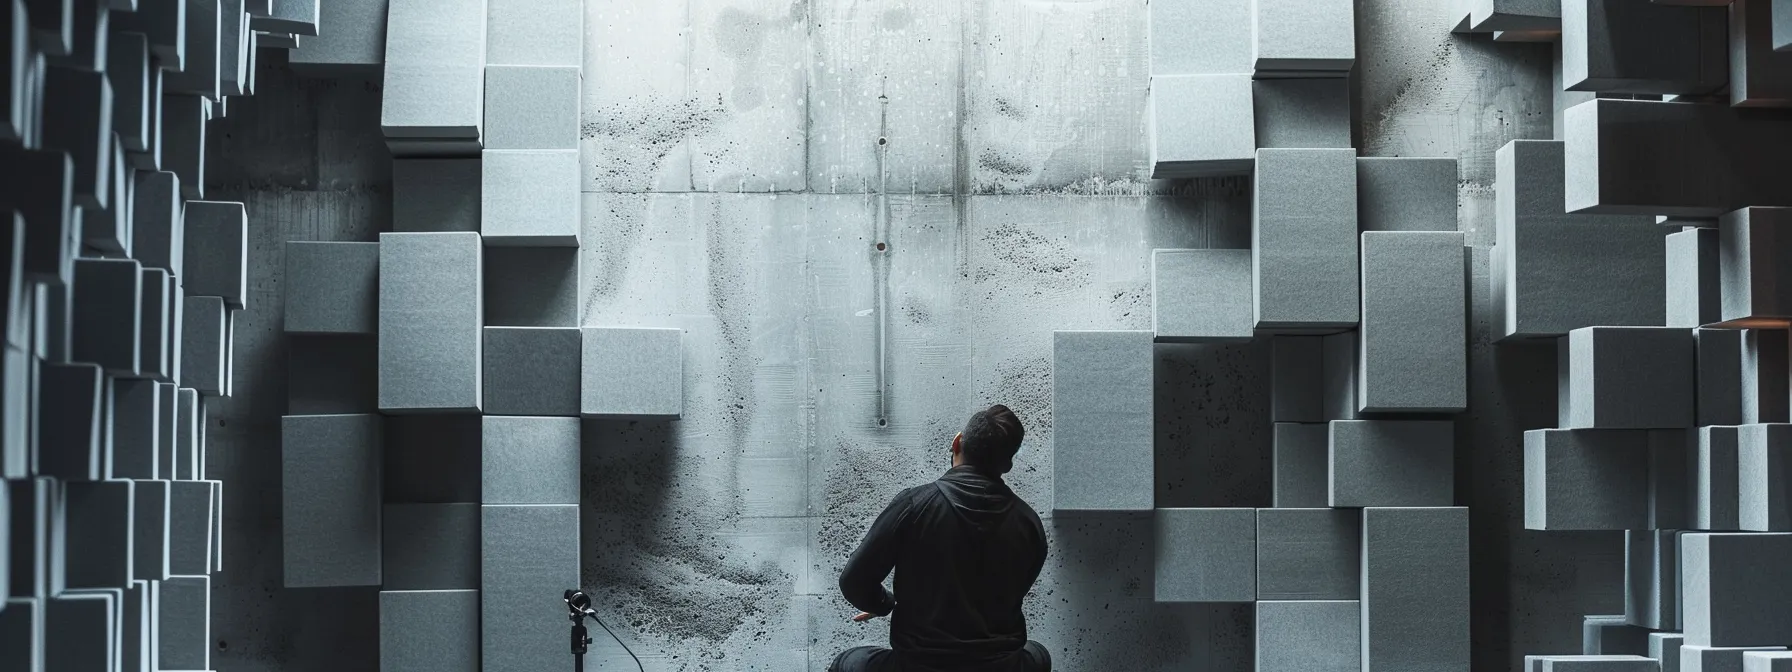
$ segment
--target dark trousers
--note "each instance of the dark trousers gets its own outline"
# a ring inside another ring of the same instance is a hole
[[[846,650],[838,656],[830,667],[828,672],[907,672],[900,667],[895,654],[892,650],[884,647],[863,646]],[[1038,642],[1028,641],[1023,648],[1015,652],[1008,660],[993,665],[977,668],[977,672],[1050,672],[1052,667],[1050,653]]]

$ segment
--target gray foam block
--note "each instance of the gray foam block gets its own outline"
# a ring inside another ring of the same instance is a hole
[[[71,338],[72,358],[78,361],[95,363],[114,376],[136,376],[140,370],[140,358],[142,269],[137,261],[129,259],[77,259],[74,263],[75,282],[71,289],[72,323]]]
[[[1,354],[5,368],[0,373],[4,380],[0,382],[0,398],[4,399],[5,406],[0,413],[0,464],[0,478],[24,478],[32,471],[35,454],[32,439],[32,411],[30,399],[34,362],[31,356],[20,349],[8,346]]]
[[[1352,67],[1355,59],[1355,37],[1354,4],[1348,0],[1256,0],[1255,7],[1253,55],[1255,71],[1260,73],[1275,71],[1329,71],[1343,77]]]
[[[216,504],[216,492],[209,481],[182,480],[168,482],[169,500],[167,522],[168,550],[168,574],[173,575],[207,575],[213,553],[212,511]],[[307,484],[293,484],[294,488],[304,488]]]
[[[287,413],[293,415],[312,415],[377,412],[377,345],[374,338],[356,337],[301,337],[288,340]]]
[[[1252,68],[1252,0],[1159,0],[1146,6],[1150,51],[1150,75],[1220,74],[1249,72]]]
[[[1458,161],[1453,158],[1385,157],[1358,157],[1357,162],[1358,188],[1358,221],[1363,231],[1458,231],[1457,187],[1458,183]]]
[[[188,199],[204,199],[206,134],[209,102],[200,96],[167,92],[161,99],[162,168],[177,175],[182,195]],[[178,275],[182,269],[170,269]]]
[[[482,153],[480,229],[485,244],[494,246],[577,247],[582,226],[579,153],[578,149],[558,150],[487,150]]]
[[[1322,371],[1321,388],[1323,420],[1355,420],[1358,416],[1357,394],[1358,390],[1357,378],[1360,374],[1358,338],[1358,332],[1348,331],[1322,337]]]
[[[298,48],[300,44],[300,36],[287,33],[257,31],[258,45],[273,49],[284,49],[289,50]]]
[[[0,264],[5,264],[0,269],[0,293],[0,335],[5,345],[21,349],[28,348],[31,326],[26,297],[28,290],[24,276],[25,220],[21,214],[0,212]]]
[[[1716,647],[1687,644],[1681,647],[1679,668],[1679,672],[1744,672],[1744,656],[1750,651],[1782,651],[1786,648],[1782,646],[1736,647]]]
[[[1788,359],[1790,354],[1788,332],[1783,329],[1744,329],[1741,338],[1741,423],[1788,422],[1789,400]]]
[[[1718,90],[1726,81],[1726,9],[1709,7],[1682,7],[1624,0],[1579,0],[1562,4],[1563,83],[1567,90],[1636,94],[1702,94]]]
[[[43,652],[44,623],[43,600],[36,598],[13,597],[4,601],[4,608],[0,608],[0,664],[11,670],[19,670],[23,672],[40,672],[44,669]]]
[[[1162,179],[1249,174],[1252,169],[1256,144],[1252,107],[1252,90],[1249,75],[1234,74],[1158,76],[1151,77],[1148,104],[1148,144],[1153,178]]]
[[[387,0],[366,0],[358,2],[320,2],[312,0],[317,6],[317,21],[324,27],[313,37],[307,39],[289,52],[289,64],[296,72],[322,76],[377,71],[383,66],[386,46],[385,42],[389,4]]]
[[[1625,535],[1625,565],[1624,622],[1632,626],[1654,630],[1677,630],[1681,628],[1679,552],[1679,530],[1626,530]]]
[[[476,158],[401,158],[393,160],[393,230],[397,232],[476,232],[480,231],[481,177],[481,162]]]
[[[159,62],[158,67],[179,70],[184,66],[184,56],[186,41],[186,0],[139,0],[136,12],[116,12],[110,19],[115,32],[138,32],[148,36],[151,52]]]
[[[1792,208],[1745,208],[1723,215],[1715,235],[1720,319],[1731,326],[1782,327],[1792,316],[1792,267],[1792,241],[1782,231],[1792,227]]]
[[[67,592],[45,601],[44,617],[45,670],[111,670],[117,668],[120,656],[119,643],[122,594],[118,591]],[[167,665],[170,661],[164,657],[164,669],[176,669]]]
[[[175,378],[172,364],[172,330],[173,312],[170,302],[173,294],[174,280],[165,270],[154,268],[141,268],[140,273],[140,293],[139,372],[144,377],[160,381],[171,381]]]
[[[1628,430],[1581,430],[1543,429],[1524,431],[1524,480],[1525,528],[1536,530],[1591,530],[1644,529],[1648,526],[1649,494],[1648,432]]]
[[[1156,341],[1164,342],[1196,343],[1249,341],[1253,336],[1251,254],[1249,250],[1225,249],[1159,249],[1152,252],[1153,324]]]
[[[489,326],[547,327],[580,327],[579,267],[579,249],[569,247],[488,247],[484,252],[485,324]]]
[[[180,392],[176,384],[159,382],[157,386],[158,402],[161,408],[159,445],[157,453],[158,476],[165,479],[174,478],[178,471],[177,466],[178,442],[183,437],[179,404]]]
[[[1664,279],[1665,249],[1660,228],[1650,224],[1647,217],[1568,214],[1563,208],[1564,148],[1563,142],[1518,140],[1507,144],[1496,153],[1496,223],[1501,265],[1493,271],[1504,295],[1502,338],[1558,336],[1577,328],[1597,325],[1652,326],[1664,324]]]
[[[1751,650],[1743,653],[1743,672],[1792,672],[1792,652],[1782,651],[1769,651]]]
[[[1693,493],[1692,478],[1696,473],[1698,430],[1653,430],[1648,432],[1649,473],[1648,480],[1648,530],[1677,530],[1689,528],[1694,516],[1690,498]]]
[[[183,480],[198,480],[202,478],[202,461],[200,456],[203,450],[203,404],[199,392],[192,388],[180,387],[176,393],[175,433],[173,478]]]
[[[1792,532],[1792,502],[1788,501],[1787,488],[1792,486],[1792,424],[1752,424],[1742,426],[1738,433],[1738,523],[1742,530],[1762,532]]]
[[[1733,0],[1728,13],[1728,29],[1730,101],[1733,107],[1786,107],[1792,104],[1792,87],[1786,83],[1792,75],[1792,54],[1775,51],[1774,28],[1775,15],[1771,0]]]
[[[489,415],[578,417],[580,413],[580,369],[582,337],[578,328],[502,327],[484,327],[484,411]]]
[[[1154,364],[1151,331],[1060,331],[1054,333],[1053,389],[1054,427],[1054,510],[1145,511],[1153,508],[1154,441],[1152,391]],[[596,353],[586,350],[584,363],[589,368]]]
[[[385,431],[386,445],[384,483],[385,501],[395,503],[478,503],[481,497],[482,416],[466,415],[432,416],[396,416],[387,418]]]
[[[581,368],[581,416],[589,418],[603,417],[622,418],[676,418],[682,415],[684,392],[682,330],[663,328],[630,328],[582,327]],[[1149,344],[1149,332],[1145,336]]]
[[[51,534],[61,504],[56,498],[57,481],[47,478],[36,478],[10,482],[7,488],[10,542],[7,548],[10,596],[41,599],[51,594],[51,574],[50,555],[59,536]]]
[[[565,664],[564,633],[547,625],[565,617],[549,607],[559,607],[541,596],[557,596],[568,587],[578,585],[580,576],[579,513],[577,505],[553,506],[483,505],[482,510],[481,595],[481,650],[484,672],[534,672]]]
[[[1298,423],[1276,422],[1273,428],[1272,449],[1273,507],[1306,508],[1328,506],[1328,454],[1329,426],[1325,423]]]
[[[1255,137],[1258,148],[1351,148],[1351,113],[1349,80],[1341,77],[1312,79],[1259,79],[1252,82]]]
[[[381,124],[387,138],[479,139],[483,117],[483,85],[487,40],[485,17],[488,0],[391,0],[388,14]]]
[[[1565,113],[1569,181],[1564,202],[1570,211],[1713,218],[1749,206],[1792,206],[1792,194],[1771,176],[1784,158],[1773,148],[1792,141],[1792,129],[1775,116],[1728,106],[1633,100],[1597,99],[1575,106]]]
[[[98,366],[87,364],[46,364],[40,366],[37,431],[39,451],[39,473],[68,480],[101,480],[108,468],[102,448],[103,397],[105,390],[104,375]]]
[[[182,273],[181,283],[188,296],[220,296],[232,309],[243,309],[247,304],[247,216],[245,207],[240,202],[188,201],[185,206]]]
[[[1701,426],[1718,425],[1736,425],[1742,423],[1743,365],[1743,330],[1725,329],[1697,329],[1693,331],[1697,353],[1696,408],[1697,424]]]
[[[1469,639],[1468,510],[1464,508],[1368,508],[1363,511],[1363,543],[1361,591],[1363,658],[1366,672],[1374,670],[1463,670],[1469,668]]]
[[[1357,401],[1361,412],[1456,412],[1467,407],[1467,287],[1464,234],[1455,232],[1366,232],[1361,235],[1362,303]]]
[[[1568,368],[1557,375],[1566,377],[1567,402],[1562,424],[1564,428],[1601,428],[1624,429],[1675,428],[1694,426],[1694,406],[1696,394],[1696,350],[1689,330],[1672,327],[1587,327],[1572,330],[1568,337]]]
[[[1785,580],[1784,569],[1792,559],[1792,534],[1725,534],[1691,533],[1682,537],[1685,641],[1690,645],[1724,647],[1761,646],[1771,642],[1792,641],[1792,612],[1785,607],[1792,602],[1792,583]]]
[[[380,628],[380,670],[391,672],[477,672],[481,669],[480,642],[480,592],[476,590],[381,590],[379,598]],[[429,614],[429,618],[417,619],[415,614]]]
[[[1679,672],[1680,654],[1679,650],[1684,642],[1684,634],[1677,632],[1655,632],[1649,634],[1649,657],[1659,662],[1662,672]]]
[[[385,504],[383,514],[383,590],[452,590],[475,589],[480,585],[480,505],[475,503],[450,504]]]
[[[1273,423],[1318,423],[1324,420],[1324,397],[1321,383],[1323,375],[1323,338],[1312,336],[1279,335],[1270,337],[1272,353],[1271,414]]]
[[[30,29],[33,46],[51,56],[69,56],[73,51],[73,3],[69,0],[28,0],[27,4],[30,10]]]
[[[1721,293],[1719,277],[1719,231],[1711,228],[1696,228],[1669,234],[1666,239],[1666,326],[1692,328],[1721,321]]]
[[[1259,329],[1349,327],[1358,323],[1359,307],[1355,149],[1262,149],[1257,154],[1252,233],[1255,326]]]
[[[478,233],[381,233],[379,268],[379,408],[385,412],[428,412],[479,411],[481,407],[481,245]]]
[[[290,333],[331,334],[376,334],[378,321],[379,243],[288,241],[285,245],[285,332]]]
[[[149,148],[150,98],[150,73],[154,66],[150,59],[150,47],[147,35],[137,32],[115,32],[111,34],[106,52],[106,75],[113,89],[113,130],[117,132],[126,150],[143,153]]]
[[[165,85],[169,92],[194,94],[215,101],[222,97],[222,68],[220,48],[223,24],[223,3],[218,0],[184,0],[185,8],[186,44],[182,69],[168,72]]]
[[[103,152],[109,153],[108,168],[111,172],[107,180],[110,189],[107,208],[83,207],[79,213],[82,243],[93,250],[110,255],[128,255],[129,251],[125,246],[129,241],[129,206],[131,202],[129,168],[126,164],[126,154],[117,133],[113,130],[104,142]]]
[[[229,97],[245,95],[246,68],[248,60],[246,51],[253,48],[249,41],[248,19],[243,8],[245,0],[220,0],[221,22],[219,31],[218,57],[220,69],[220,81],[221,105],[229,103]]]
[[[485,55],[487,64],[574,66],[583,66],[584,44],[584,6],[582,0],[487,0],[487,51]]]
[[[1363,665],[1361,650],[1361,604],[1354,600],[1282,601],[1264,600],[1256,604],[1255,649],[1255,669],[1259,672],[1361,672]]]
[[[228,309],[223,299],[215,296],[187,296],[183,303],[181,349],[181,381],[184,386],[190,387],[207,396],[219,396],[225,391],[225,329]]]
[[[152,637],[159,634],[160,629],[156,627],[160,582],[135,581],[130,589],[122,591],[123,600],[120,660],[120,671],[125,672],[148,672],[155,669],[158,649],[154,644]]]
[[[41,144],[43,149],[66,152],[73,160],[73,194],[76,204],[86,208],[107,208],[111,194],[112,150],[109,141],[112,125],[113,92],[104,73],[53,65],[46,69],[42,93],[43,117]]]
[[[32,319],[36,329],[32,337],[35,355],[46,362],[59,363],[71,361],[72,339],[72,272],[68,281],[60,284],[43,284],[35,285],[36,294],[31,301],[36,312]]]
[[[132,538],[134,580],[160,582],[170,576],[170,549],[171,496],[174,486],[169,480],[138,480],[134,487]]]
[[[210,670],[210,597],[211,589],[209,576],[175,576],[161,583],[159,591],[159,633],[158,642],[161,670]]]
[[[68,589],[126,589],[134,579],[133,561],[134,483],[129,480],[68,482],[63,490],[67,520],[67,564],[64,570]]]
[[[1584,655],[1580,656],[1540,656],[1538,672],[1660,672],[1660,665],[1654,660],[1646,657],[1630,655]]]
[[[0,152],[7,164],[18,167],[18,178],[0,182],[0,198],[8,208],[22,215],[26,223],[25,248],[23,253],[24,273],[33,280],[49,282],[66,282],[71,279],[73,255],[70,214],[73,210],[74,166],[67,153],[56,151],[34,151],[1,146]]]
[[[1625,615],[1587,615],[1583,617],[1582,638],[1582,654],[1587,655],[1609,656],[1616,655],[1642,656],[1647,651],[1647,638],[1648,630],[1627,624]]]
[[[1329,426],[1329,507],[1403,506],[1408,507],[1445,506],[1453,501],[1454,425],[1450,421],[1356,420],[1331,422]]]
[[[381,581],[381,418],[374,415],[336,415],[332,416],[287,416],[283,418],[282,481],[284,560],[284,585],[290,587],[379,585]]]
[[[1156,602],[1251,602],[1257,598],[1256,556],[1258,552],[1256,511],[1244,508],[1160,508],[1155,511],[1154,535],[1155,597]]]
[[[157,171],[139,171],[135,177],[132,241],[132,253],[144,267],[161,269],[177,276],[182,272],[179,263],[183,245],[184,223],[181,178],[173,172]]]
[[[321,0],[271,0],[268,14],[252,16],[250,27],[254,30],[284,33],[305,36],[320,36]],[[331,31],[346,30],[339,26],[332,26]]]
[[[484,147],[489,150],[575,150],[579,148],[582,78],[580,66],[488,65],[485,70],[485,106]]]
[[[1352,509],[1309,508],[1257,509],[1256,554],[1256,595],[1258,600],[1356,600],[1359,596],[1361,541],[1361,512]]]
[[[1561,11],[1559,0],[1473,0],[1467,4],[1469,32],[1516,32],[1550,31],[1561,32]]]
[[[483,420],[482,463],[482,504],[579,504],[581,455],[580,446],[580,420],[572,417],[524,417],[487,415]]]
[[[1703,530],[1740,530],[1740,476],[1738,471],[1740,456],[1740,427],[1700,427],[1693,476],[1693,528]]]

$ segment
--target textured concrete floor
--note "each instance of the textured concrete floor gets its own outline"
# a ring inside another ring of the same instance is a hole
[[[999,401],[1015,407],[1031,431],[1010,481],[1040,511],[1051,509],[1050,331],[1149,328],[1151,248],[1247,246],[1249,182],[1170,183],[1145,180],[1145,0],[694,0],[690,2],[586,1],[584,324],[685,327],[688,401],[682,423],[586,423],[582,575],[603,616],[654,670],[821,670],[836,650],[886,637],[886,624],[853,625],[832,584],[846,554],[893,493],[945,469],[945,443],[974,406]],[[281,240],[371,240],[390,217],[389,163],[379,142],[377,82],[307,82],[271,69],[260,77],[264,90],[215,127],[210,180],[218,198],[245,200],[251,217],[254,307],[238,323],[237,395],[214,411],[212,477],[227,480],[226,569],[215,585],[216,666],[233,671],[376,669],[376,591],[281,589],[278,434],[286,367],[280,330]],[[1485,249],[1475,251],[1470,412],[1458,426],[1458,503],[1472,506],[1476,670],[1511,670],[1519,655],[1577,648],[1579,615],[1621,609],[1616,538],[1523,532],[1520,430],[1553,424],[1553,350],[1488,345]],[[1493,152],[1508,139],[1550,137],[1548,48],[1449,36],[1449,16],[1438,0],[1358,0],[1358,143],[1364,155],[1460,157],[1463,227],[1475,247],[1492,244]],[[1051,558],[1027,608],[1033,636],[1055,649],[1060,670],[1250,670],[1250,606],[1153,604],[1148,519],[1053,519]],[[1163,346],[1158,353],[1159,506],[1268,505],[1267,348],[1255,346]],[[633,669],[599,631],[591,669]]]

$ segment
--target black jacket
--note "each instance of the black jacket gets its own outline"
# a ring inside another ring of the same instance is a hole
[[[1043,567],[1047,544],[1039,515],[1000,479],[988,477],[968,465],[951,469],[937,481],[905,490],[881,513],[843,569],[839,582],[844,597],[856,608],[877,615],[891,615],[891,647],[907,670],[949,669],[1004,660],[1027,643],[1027,631],[1020,605]],[[883,588],[882,581],[894,569],[895,596]]]

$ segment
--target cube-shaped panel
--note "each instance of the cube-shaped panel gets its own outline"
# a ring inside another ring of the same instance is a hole
[[[1361,512],[1353,509],[1307,508],[1257,509],[1256,592],[1258,600],[1356,600],[1359,594],[1361,543]]]
[[[1264,149],[1257,152],[1252,235],[1255,328],[1260,329],[1344,328],[1356,325],[1359,318],[1357,199],[1355,149]]]
[[[382,516],[382,588],[386,590],[452,590],[475,589],[480,585],[480,505],[473,503],[452,503],[448,504],[385,504]]]
[[[393,231],[404,233],[443,232],[476,232],[480,231],[481,161],[476,158],[399,158],[393,160]]]
[[[1792,611],[1786,607],[1792,603],[1792,583],[1786,580],[1784,569],[1792,560],[1792,534],[1725,534],[1691,533],[1682,537],[1682,578],[1684,589],[1684,624],[1687,643],[1691,645],[1725,647],[1759,646],[1764,642],[1792,641]]]
[[[580,421],[573,417],[536,417],[486,416],[483,420],[482,465],[482,504],[578,504],[580,500]]]
[[[1573,330],[1568,337],[1568,359],[1562,386],[1567,391],[1565,415],[1561,420],[1564,428],[1640,429],[1693,427],[1696,371],[1696,351],[1689,330],[1670,327],[1590,327]]]
[[[581,330],[581,416],[589,418],[678,418],[683,412],[683,366],[682,329],[586,327]]]
[[[537,626],[542,595],[557,596],[568,587],[578,585],[580,576],[579,513],[577,505],[544,506],[483,505],[482,526],[480,648],[485,672],[533,672],[565,664],[564,633]]]
[[[1154,505],[1153,334],[1145,331],[1061,331],[1054,334],[1053,364],[1054,462],[1054,511],[1150,511]],[[591,351],[586,352],[586,366],[590,366]]]
[[[339,415],[331,416],[285,416],[282,423],[283,444],[282,497],[283,503],[284,585],[292,587],[379,585],[381,581],[381,418],[374,415]]]
[[[1468,508],[1368,508],[1363,511],[1363,539],[1361,599],[1363,660],[1373,661],[1373,667],[1400,670],[1461,670],[1469,668],[1470,645]]]
[[[285,248],[285,332],[290,333],[333,334],[376,334],[378,325],[379,269],[380,247],[378,243],[288,241]]]
[[[1361,412],[1455,412],[1467,408],[1467,285],[1464,234],[1453,232],[1364,232],[1361,237],[1362,305],[1357,403]]]
[[[220,296],[233,309],[244,309],[247,296],[247,215],[243,203],[233,202],[190,201],[185,204],[181,283],[188,296]]]
[[[582,225],[579,150],[489,150],[483,151],[481,193],[480,229],[485,244],[544,247],[577,247]]]
[[[481,410],[481,292],[482,258],[479,234],[457,233],[381,233],[379,268],[379,408],[383,413],[477,411]]]
[[[1264,600],[1256,604],[1255,663],[1257,672],[1362,672],[1361,635],[1361,603],[1356,600],[1302,600],[1298,601]]]
[[[380,631],[380,670],[459,672],[477,672],[481,669],[480,642],[480,592],[476,590],[382,590],[379,597]],[[429,618],[412,618],[416,614],[429,614]]]
[[[1155,511],[1155,599],[1159,602],[1251,602],[1257,598],[1256,556],[1258,552],[1256,512],[1252,509],[1196,508],[1163,508]]]
[[[1256,144],[1252,113],[1252,92],[1250,76],[1242,74],[1155,76],[1150,79],[1149,104],[1149,148],[1153,179],[1166,179],[1222,175],[1240,175],[1251,173]]]
[[[580,105],[582,101],[582,79],[580,66],[504,65],[487,65],[485,75],[485,112],[484,147],[489,150],[577,150],[580,138]]]
[[[1358,188],[1358,219],[1363,231],[1438,231],[1453,232],[1458,230],[1458,196],[1459,170],[1457,158],[1386,157],[1358,157],[1357,162]]]
[[[1453,498],[1454,424],[1448,421],[1355,420],[1351,421],[1331,421],[1329,429],[1329,507],[1416,507],[1449,505]]]
[[[1251,304],[1251,254],[1248,250],[1201,249],[1153,250],[1152,260],[1153,300],[1153,324],[1156,341],[1191,343],[1248,341],[1253,337],[1253,318]]]
[[[1577,430],[1543,429],[1524,432],[1524,495],[1526,528],[1536,530],[1614,530],[1647,528],[1649,521],[1649,469],[1648,432],[1629,430]]]

